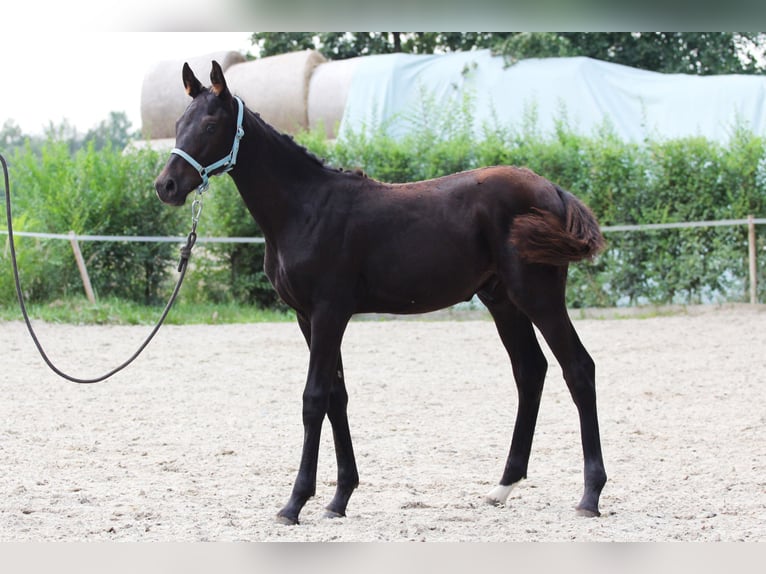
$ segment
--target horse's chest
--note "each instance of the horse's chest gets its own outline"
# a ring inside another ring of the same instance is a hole
[[[310,258],[294,254],[290,255],[268,250],[267,249],[265,263],[265,272],[277,293],[283,301],[292,307],[298,309],[305,307],[307,302],[310,298],[311,287],[315,282],[315,267]]]

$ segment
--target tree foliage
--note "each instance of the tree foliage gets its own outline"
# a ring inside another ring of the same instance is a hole
[[[10,150],[22,147],[25,139],[21,129],[16,122],[10,119],[7,119],[0,130],[0,147],[7,152]]]
[[[721,32],[642,32],[602,32],[542,33],[533,32],[514,34],[497,45],[497,50],[511,62],[522,58],[561,56],[586,56],[652,71],[703,75],[737,73],[756,73],[763,70],[763,64],[759,63],[757,46],[764,44],[764,37],[760,34]]]
[[[449,32],[416,32],[412,33],[392,32],[366,32],[362,33],[342,32],[262,32],[252,34],[251,41],[256,46],[261,57],[265,57],[297,50],[314,49],[319,51],[326,57],[334,60],[345,59],[353,57],[400,52],[422,54],[493,47],[497,41],[509,36],[509,33]]]
[[[8,154],[13,197],[15,230],[65,234],[71,230],[79,234],[114,235],[180,235],[187,226],[186,213],[170,209],[157,200],[153,191],[153,181],[167,158],[150,149],[123,155],[123,150],[109,145],[97,151],[93,142],[72,153],[70,143],[52,138],[44,141],[39,150],[32,150],[31,145]],[[144,303],[158,302],[164,297],[163,284],[177,258],[176,246],[166,243],[129,243],[113,241],[83,242],[81,248],[94,288],[99,296],[114,296]],[[82,292],[82,285],[68,242],[57,239],[41,239],[16,237],[16,245],[25,297],[34,302],[55,300],[60,297]],[[13,301],[14,295],[7,250],[0,253],[0,302]]]
[[[138,135],[130,130],[132,125],[125,112],[118,112],[112,111],[107,119],[102,121],[96,126],[87,132],[82,142],[83,147],[92,143],[96,150],[101,150],[108,146],[112,146],[118,149],[123,149],[133,139]]]
[[[6,155],[14,151],[28,148],[40,155],[45,144],[54,141],[66,146],[73,155],[79,150],[93,146],[96,151],[111,147],[122,150],[127,146],[129,142],[139,137],[139,133],[132,129],[132,124],[125,112],[112,111],[107,118],[83,134],[79,133],[75,126],[65,119],[57,124],[50,121],[44,129],[42,135],[33,135],[25,134],[15,121],[11,119],[5,121],[0,130],[0,147]]]
[[[443,32],[415,32],[411,33],[391,32],[346,33],[334,32],[292,32],[284,33],[266,32],[253,34],[251,38],[262,57],[298,50],[316,49],[329,59],[343,59],[352,57],[399,52],[425,54],[488,48],[505,57],[509,64],[524,58],[543,57],[585,56],[648,70],[670,73],[700,74],[757,73],[764,71],[763,57],[766,35],[759,33],[711,32],[525,32],[519,33]]]

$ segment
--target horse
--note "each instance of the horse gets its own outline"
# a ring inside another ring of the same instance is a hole
[[[532,326],[536,326],[562,368],[564,379],[578,411],[584,462],[584,492],[575,512],[587,516],[599,516],[599,498],[606,481],[597,416],[594,361],[583,346],[568,315],[565,297],[568,264],[595,256],[605,245],[598,223],[590,209],[574,195],[528,169],[508,166],[486,167],[413,183],[388,184],[357,171],[333,168],[263,120],[229,90],[221,66],[213,60],[209,87],[204,87],[186,63],[182,70],[183,85],[191,101],[176,125],[176,146],[155,181],[156,194],[163,203],[179,207],[193,190],[205,190],[210,176],[228,172],[265,239],[264,271],[280,298],[293,309],[309,350],[309,365],[302,397],[303,442],[299,468],[290,497],[275,519],[294,526],[306,502],[315,495],[320,433],[326,416],[332,428],[337,466],[336,491],[323,516],[344,518],[350,497],[360,483],[347,416],[348,397],[340,347],[349,319],[360,313],[417,314],[438,310],[478,296],[487,308],[510,359],[519,399],[509,453],[499,483],[485,496],[488,503],[504,507],[512,488],[526,476],[547,365]]]

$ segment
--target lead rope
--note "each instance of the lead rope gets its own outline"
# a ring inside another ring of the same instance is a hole
[[[187,238],[186,244],[181,248],[181,256],[178,267],[180,274],[174,289],[156,325],[134,354],[117,367],[98,377],[92,378],[80,378],[72,376],[62,371],[54,365],[45,352],[33,328],[25,305],[20,282],[15,250],[12,223],[12,216],[8,168],[5,158],[0,154],[4,175],[6,214],[10,252],[17,296],[23,317],[29,332],[41,356],[50,369],[64,379],[79,384],[91,384],[103,381],[122,370],[135,361],[159,330],[166,318],[178,294],[186,273],[191,252],[197,238],[196,231],[197,225],[202,209],[202,190],[198,189],[192,205],[192,228]]]

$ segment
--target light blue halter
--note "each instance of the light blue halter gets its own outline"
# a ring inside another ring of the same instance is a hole
[[[217,175],[225,173],[233,169],[236,163],[240,141],[244,134],[243,126],[242,128],[244,106],[242,101],[238,96],[233,96],[238,104],[237,127],[232,148],[228,155],[221,159],[205,167],[204,167],[186,152],[179,148],[173,148],[170,153],[178,155],[189,163],[199,174],[203,181],[198,188],[198,193],[204,192],[209,186],[209,175]],[[225,168],[217,174],[211,173],[222,167]]]

